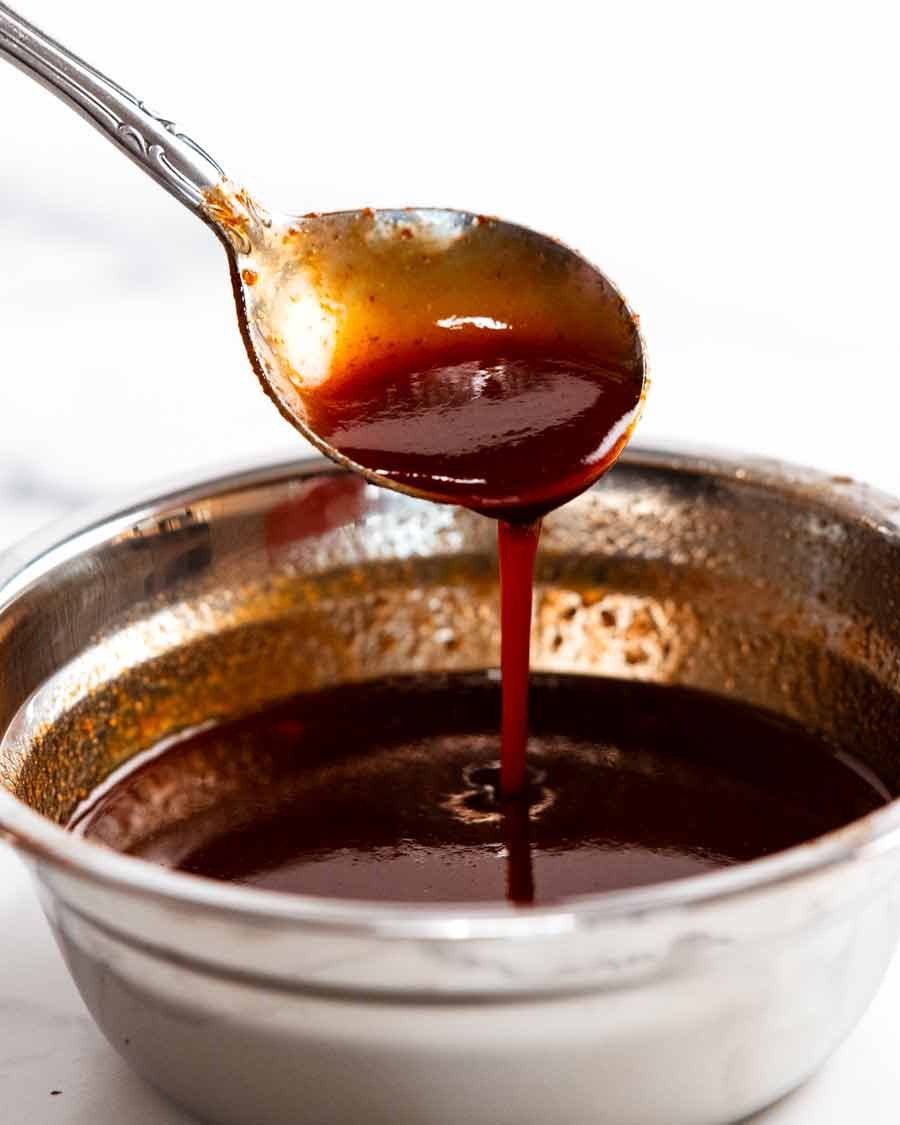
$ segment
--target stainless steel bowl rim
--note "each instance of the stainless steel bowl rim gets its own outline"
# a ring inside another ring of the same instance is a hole
[[[503,904],[379,904],[276,893],[208,880],[168,870],[75,837],[0,788],[0,835],[40,864],[63,868],[90,882],[227,916],[409,939],[529,938],[569,933],[610,920],[708,904],[808,876],[824,869],[900,848],[900,799],[830,834],[773,855],[717,872],[658,885],[577,897],[549,906],[522,911]],[[225,491],[233,492],[327,471],[343,472],[322,457],[258,464],[171,480],[129,500],[88,509],[43,529],[0,556],[0,621],[19,595],[57,568],[117,533],[176,506]],[[832,512],[865,522],[882,533],[900,537],[897,500],[855,482],[757,457],[689,449],[676,451],[639,448],[627,450],[622,459],[628,464],[667,467],[811,498]]]

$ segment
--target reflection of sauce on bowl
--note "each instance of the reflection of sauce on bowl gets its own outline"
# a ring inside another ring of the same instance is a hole
[[[266,543],[273,557],[283,548],[304,540],[319,537],[353,522],[362,516],[365,506],[364,498],[365,482],[361,478],[341,473],[313,480],[300,486],[293,497],[273,509],[266,518]]]

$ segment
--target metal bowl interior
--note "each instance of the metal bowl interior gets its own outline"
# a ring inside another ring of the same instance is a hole
[[[0,824],[39,859],[135,891],[251,915],[444,936],[466,918],[467,933],[549,933],[606,917],[733,895],[892,845],[900,820],[896,804],[809,845],[703,878],[580,899],[523,915],[503,906],[406,908],[292,898],[173,874],[71,837],[60,829],[81,800],[127,759],[188,726],[237,715],[297,692],[389,674],[494,667],[498,662],[497,578],[492,523],[480,517],[387,492],[320,461],[256,469],[170,492],[23,547],[8,562],[0,598],[0,782]],[[900,545],[896,503],[845,481],[750,461],[633,452],[598,486],[548,519],[538,565],[533,658],[534,668],[688,685],[733,696],[801,721],[859,757],[894,792],[900,792],[900,614]]]

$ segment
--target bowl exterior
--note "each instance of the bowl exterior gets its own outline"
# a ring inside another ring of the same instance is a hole
[[[721,945],[688,936],[692,924],[704,929],[712,920],[682,920],[683,951],[662,971],[638,972],[617,986],[571,990],[561,972],[558,991],[511,997],[373,994],[357,989],[278,986],[253,974],[253,938],[236,927],[221,926],[218,942],[238,944],[249,961],[246,974],[212,969],[216,940],[206,946],[204,964],[178,959],[123,922],[123,903],[117,893],[85,910],[77,881],[37,866],[36,874],[55,936],[86,1004],[110,1043],[132,1067],[202,1119],[222,1125],[422,1125],[565,1122],[569,1125],[726,1125],[774,1101],[809,1076],[852,1029],[879,986],[896,942],[896,903],[893,889],[861,870],[853,881],[872,882],[865,893],[835,912],[821,908],[829,890],[821,881],[790,893],[813,901],[807,923],[765,941]],[[405,957],[404,951],[361,942],[351,955],[373,975],[385,960]],[[434,977],[440,979],[447,958],[469,959],[476,974],[480,955],[465,947],[431,948]],[[591,940],[595,957],[616,956],[602,930]],[[762,893],[751,906],[760,915],[780,908]],[[485,972],[497,971],[487,950]],[[347,956],[338,943],[331,958]]]

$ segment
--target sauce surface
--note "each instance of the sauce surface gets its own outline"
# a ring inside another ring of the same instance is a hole
[[[859,765],[798,726],[738,703],[683,689],[574,676],[532,678],[532,767],[539,771],[517,801],[492,802],[484,781],[496,782],[498,683],[485,674],[387,680],[302,696],[254,716],[199,732],[121,772],[79,815],[71,827],[88,838],[180,871],[285,892],[384,901],[548,903],[569,896],[665,881],[710,871],[789,847],[851,821],[885,803],[890,794]]]

